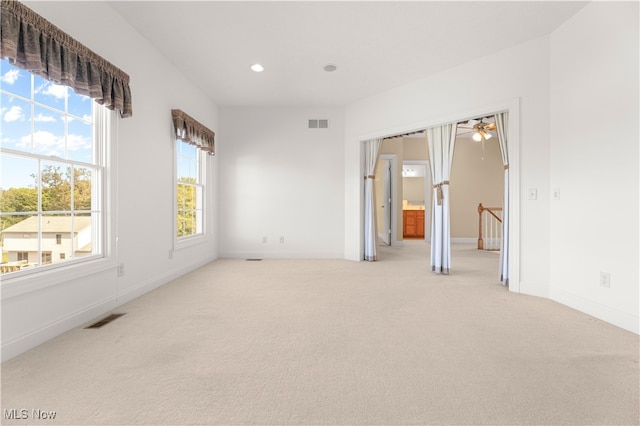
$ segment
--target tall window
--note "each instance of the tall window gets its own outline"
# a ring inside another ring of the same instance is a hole
[[[18,274],[51,264],[48,268],[103,256],[103,179],[105,164],[103,128],[106,117],[105,110],[88,97],[76,94],[68,87],[57,85],[11,65],[6,59],[0,62],[0,121],[2,128],[0,147],[0,230],[2,234],[2,263],[12,267],[2,269],[3,275]]]
[[[204,168],[203,153],[195,146],[187,143],[177,138],[176,143],[176,199],[177,203],[176,208],[176,237],[179,239],[201,235],[203,232],[203,213],[204,175]]]

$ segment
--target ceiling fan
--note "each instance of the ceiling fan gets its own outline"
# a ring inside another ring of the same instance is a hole
[[[494,136],[491,132],[496,130],[495,116],[489,116],[476,119],[472,119],[466,122],[460,123],[457,127],[460,129],[468,129],[468,130],[458,133],[458,135],[473,133],[472,137],[473,141],[482,142],[482,160],[484,160],[485,152],[484,142],[492,138]]]
[[[459,135],[465,135],[463,134],[473,133],[472,137],[475,141],[479,142],[487,140],[493,137],[491,132],[496,130],[496,126],[495,122],[485,122],[485,120],[492,119],[493,116],[488,117],[484,117],[479,119],[472,119],[465,123],[460,123],[463,125],[458,125],[458,129],[467,129],[469,130],[459,133]]]

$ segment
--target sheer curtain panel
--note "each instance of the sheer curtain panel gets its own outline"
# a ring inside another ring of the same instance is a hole
[[[436,273],[449,274],[451,266],[450,233],[449,180],[456,135],[456,122],[437,127],[426,129],[433,187],[431,242],[431,270]]]
[[[177,138],[191,145],[195,146],[211,155],[215,155],[215,133],[181,110],[177,109],[172,109],[172,118],[175,132]]]
[[[375,207],[374,174],[380,148],[382,143],[382,139],[372,139],[364,142],[365,164],[364,189],[364,260],[369,261],[373,261],[377,260],[377,230],[375,212]]]
[[[71,87],[75,93],[91,97],[98,103],[112,110],[119,110],[122,117],[132,117],[132,102],[128,75],[83,45],[42,17],[19,2],[12,0],[0,0],[0,56],[6,58],[14,65],[57,84]]]
[[[509,258],[509,171],[507,133],[508,135],[508,111],[503,113],[495,114],[496,126],[504,170],[504,185],[503,208],[502,231],[502,238],[500,252],[500,263],[499,280],[506,286],[508,286],[509,276],[508,264]]]

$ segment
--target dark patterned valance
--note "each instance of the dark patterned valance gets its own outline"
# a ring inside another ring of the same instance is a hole
[[[8,58],[12,64],[55,83],[71,87],[76,93],[91,97],[97,102],[112,110],[116,109],[120,111],[122,117],[132,117],[132,106],[128,75],[83,45],[42,17],[16,0],[1,0],[1,26],[0,37],[1,45],[0,54],[2,58]]]
[[[215,140],[215,133],[181,110],[177,109],[172,109],[172,116],[176,137],[183,141],[196,146],[202,150],[207,152],[211,155],[214,155],[215,151],[214,138]]]

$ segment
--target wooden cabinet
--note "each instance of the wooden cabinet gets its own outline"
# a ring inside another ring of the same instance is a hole
[[[403,238],[424,238],[425,232],[424,233],[425,214],[425,210],[403,210]]]

